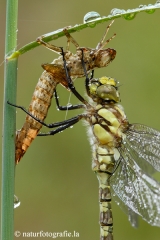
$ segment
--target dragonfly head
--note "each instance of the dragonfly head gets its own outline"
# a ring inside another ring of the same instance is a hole
[[[116,102],[120,102],[120,98],[117,85],[117,81],[114,79],[110,77],[102,77],[98,79],[91,79],[91,80],[89,84],[89,96],[94,100],[92,101],[105,102],[112,102],[110,101]]]

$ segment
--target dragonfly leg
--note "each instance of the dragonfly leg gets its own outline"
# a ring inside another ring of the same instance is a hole
[[[27,111],[24,107],[13,104],[8,101],[7,102],[8,104],[14,107],[18,108],[22,110],[26,113],[31,117],[36,120],[36,121],[40,123],[44,126],[50,128],[51,128],[67,125],[69,127],[74,124],[76,123],[83,118],[85,118],[85,114],[80,114],[75,117],[72,118],[64,121],[55,123],[47,124],[33,115]]]
[[[61,47],[58,47],[56,46],[43,41],[42,38],[44,37],[38,37],[36,41],[40,44],[53,51],[61,54],[62,50],[61,52]]]
[[[28,111],[23,107],[15,104],[13,104],[8,101],[7,100],[7,104],[8,104],[12,106],[20,109],[28,115],[34,119],[38,122],[42,124],[43,125],[45,125],[45,123],[36,117]]]
[[[65,130],[70,127],[71,127],[78,122],[83,118],[84,118],[83,114],[82,114],[80,115],[79,115],[70,119],[66,120],[62,122],[59,122],[51,124],[48,125],[49,129],[52,126],[56,127],[59,126],[58,128],[47,133],[40,133],[36,136],[45,136],[54,135]],[[56,125],[58,126],[55,126]]]
[[[55,88],[54,95],[55,99],[58,110],[63,110],[61,111],[66,110],[72,110],[76,109],[85,108],[85,105],[83,104],[78,104],[74,105],[70,104],[67,106],[60,106],[59,103],[58,97],[56,89]]]
[[[91,79],[93,79],[94,75],[94,70],[92,70],[90,78],[87,76],[86,75],[85,84],[86,91],[88,96],[90,96],[90,91],[89,84]]]
[[[40,133],[36,136],[47,136],[54,135],[65,130],[71,126],[72,125],[67,125],[69,124],[62,126],[58,128],[47,133]]]

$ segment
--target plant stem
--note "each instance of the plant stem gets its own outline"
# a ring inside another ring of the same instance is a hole
[[[97,24],[103,23],[107,21],[111,21],[111,20],[119,18],[123,18],[130,21],[131,20],[135,18],[137,14],[144,12],[148,14],[153,14],[156,10],[160,9],[160,3],[154,3],[156,4],[143,5],[145,6],[134,8],[136,9],[129,9],[125,11],[124,9],[116,9],[116,8],[111,10],[111,14],[110,14],[107,16],[100,17],[96,19],[89,20],[89,21],[82,24],[76,24],[75,26],[67,27],[67,31],[70,33],[73,33],[84,29],[88,27],[94,28]],[[11,59],[19,57],[18,56],[23,54],[39,46],[41,46],[35,41],[24,46],[20,49],[14,52],[9,57],[8,55],[8,59]],[[65,36],[65,34],[63,30],[63,28],[62,28],[55,31],[45,34],[43,34],[43,41],[48,42],[59,38]]]
[[[15,143],[14,139],[16,126],[16,110],[7,105],[7,100],[16,103],[16,95],[17,61],[17,57],[16,59],[5,61],[5,77],[4,90],[3,123],[3,134],[2,157],[2,192],[1,215],[1,240],[10,240],[14,239],[14,183],[15,161]],[[15,51],[17,43],[17,22],[18,4],[18,0],[7,0],[6,13],[6,25],[5,48],[5,57]]]

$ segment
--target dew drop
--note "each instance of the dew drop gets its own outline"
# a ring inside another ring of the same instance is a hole
[[[151,14],[155,12],[155,9],[147,9],[145,12],[149,14]],[[153,5],[151,4],[149,4],[148,7],[153,7]]]
[[[73,124],[72,126],[69,127],[72,128],[73,128]]]
[[[101,19],[106,18],[106,16],[101,16]],[[109,16],[108,14],[107,18]]]
[[[71,107],[73,105],[71,103],[67,103],[67,107]]]
[[[133,13],[132,12],[128,13],[122,16],[127,20],[131,20],[135,18],[136,14],[137,13]]]
[[[79,24],[75,24],[74,26],[75,28],[79,26]]]
[[[147,5],[143,5],[143,9],[147,8]]]
[[[143,5],[139,5],[139,8],[143,8],[145,6]]]
[[[92,11],[93,12],[88,12],[84,17],[83,21],[84,23],[88,23],[89,28],[90,27],[93,27],[97,24],[94,22],[89,22],[95,20],[96,20],[101,18],[100,14],[96,12]]]
[[[113,16],[110,14],[106,17],[109,19],[112,19]]]
[[[20,206],[20,202],[17,196],[15,194],[14,197],[14,208],[16,208]]]
[[[124,13],[125,13],[127,12],[123,9],[113,8],[115,9],[112,9],[110,13],[112,16]]]

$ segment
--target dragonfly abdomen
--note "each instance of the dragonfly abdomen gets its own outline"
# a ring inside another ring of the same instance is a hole
[[[110,188],[108,180],[109,175],[103,172],[97,172],[97,177],[99,181],[99,195],[100,213],[100,240],[113,240],[113,221],[111,203],[111,197]]]

